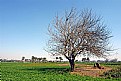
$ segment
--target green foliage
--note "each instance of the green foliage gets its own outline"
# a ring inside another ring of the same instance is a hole
[[[121,78],[121,65],[109,71],[104,73],[104,77],[105,76],[108,78]]]
[[[100,78],[96,78],[85,76],[81,76],[74,74],[70,74],[69,71],[69,66],[60,66],[56,63],[2,63],[0,64],[1,76],[1,81],[113,81],[111,80],[116,81],[118,80],[121,81],[121,79],[117,78],[118,79],[108,79]]]

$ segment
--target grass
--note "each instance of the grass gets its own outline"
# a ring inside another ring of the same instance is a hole
[[[121,78],[121,66],[117,66],[119,67],[113,69],[109,71],[104,73],[104,77],[105,76],[108,78]]]
[[[87,76],[82,76],[74,74],[70,74],[69,71],[69,66],[59,66],[58,63],[1,63],[0,65],[1,81],[121,81],[121,78],[112,78],[108,79],[107,77],[107,79],[101,78],[95,78]]]

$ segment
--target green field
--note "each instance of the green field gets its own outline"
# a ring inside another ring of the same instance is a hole
[[[82,76],[75,74],[70,74],[69,71],[69,66],[61,66],[57,65],[61,63],[2,63],[1,61],[0,66],[0,70],[1,70],[0,72],[1,76],[0,74],[1,79],[0,81],[121,81],[121,78],[113,78],[109,79],[101,78],[95,78],[87,76]],[[109,66],[116,66],[114,65],[110,65],[109,63]],[[106,65],[105,63],[104,65]]]

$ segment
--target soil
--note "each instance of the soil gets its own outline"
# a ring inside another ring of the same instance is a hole
[[[101,66],[102,69],[97,68],[92,65],[80,64],[75,64],[75,69],[72,73],[71,71],[71,74],[77,74],[83,76],[88,76],[97,77],[101,77],[101,75],[104,74],[102,73],[110,70],[113,68]],[[69,66],[69,64],[59,64],[59,66]]]

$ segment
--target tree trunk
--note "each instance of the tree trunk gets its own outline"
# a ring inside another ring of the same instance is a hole
[[[75,62],[74,64],[74,59],[70,59],[69,61],[70,65],[70,69],[72,73],[74,70]]]

